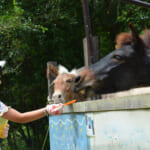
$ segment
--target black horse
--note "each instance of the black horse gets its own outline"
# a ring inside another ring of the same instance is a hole
[[[129,24],[130,29],[130,33],[123,33],[119,34],[116,41],[117,43],[118,48],[112,52],[110,53],[99,61],[97,63],[93,64],[79,72],[78,76],[74,79],[74,83],[72,88],[74,92],[78,92],[84,89],[88,90],[88,92],[93,92],[97,94],[99,94],[110,93],[129,89],[134,87],[141,86],[146,86],[150,85],[150,32],[149,30],[145,30],[144,34],[141,36],[138,35],[134,28],[132,24]]]

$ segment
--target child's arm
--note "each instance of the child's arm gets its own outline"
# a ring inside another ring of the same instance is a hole
[[[23,113],[21,113],[18,111],[12,108],[9,108],[7,112],[6,111],[2,117],[11,121],[18,123],[26,123],[40,119],[46,115],[46,113],[50,115],[58,115],[62,113],[63,111],[63,106],[65,105],[61,104],[58,104],[61,106],[57,107],[57,104],[52,104],[54,105],[48,105],[44,108],[39,109]]]

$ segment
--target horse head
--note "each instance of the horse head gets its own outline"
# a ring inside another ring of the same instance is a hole
[[[86,89],[89,91],[93,91],[93,93],[101,94],[106,93],[110,93],[129,89],[133,87],[139,86],[142,85],[150,85],[150,77],[149,79],[150,73],[150,31],[146,30],[144,35],[140,36],[137,33],[134,28],[132,24],[129,24],[130,29],[130,33],[122,33],[118,35],[116,40],[117,44],[117,49],[113,51],[97,62],[97,63],[93,64],[79,72],[77,77],[74,80],[74,82],[72,88],[74,92],[78,92],[84,89]]]
[[[56,77],[53,82],[54,87],[54,91],[52,97],[52,98],[55,104],[56,103],[64,103],[71,100],[76,99],[78,101],[83,101],[84,99],[81,94],[77,93],[75,93],[72,91],[72,87],[74,79],[75,78],[77,74],[77,70],[75,69],[73,69],[73,70],[69,72],[68,69],[61,65],[59,65],[57,70],[56,66],[54,70],[54,68],[50,71],[54,71],[53,73]]]

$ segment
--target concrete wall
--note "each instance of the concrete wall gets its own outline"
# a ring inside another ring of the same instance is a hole
[[[90,144],[91,150],[149,150],[150,148],[150,120],[147,118],[150,118],[150,109],[146,110],[143,110],[117,111],[94,113],[94,120],[95,136],[90,138]]]
[[[66,106],[62,115],[56,116],[49,116],[50,136],[50,149],[53,150],[149,150],[150,148],[150,94],[145,94],[141,95],[128,96],[119,98],[107,99],[77,103],[70,106]]]

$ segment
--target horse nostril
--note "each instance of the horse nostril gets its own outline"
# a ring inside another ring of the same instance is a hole
[[[58,98],[61,98],[61,95],[59,93]]]
[[[80,81],[81,77],[82,76],[78,76],[74,79],[74,83],[78,83]]]

